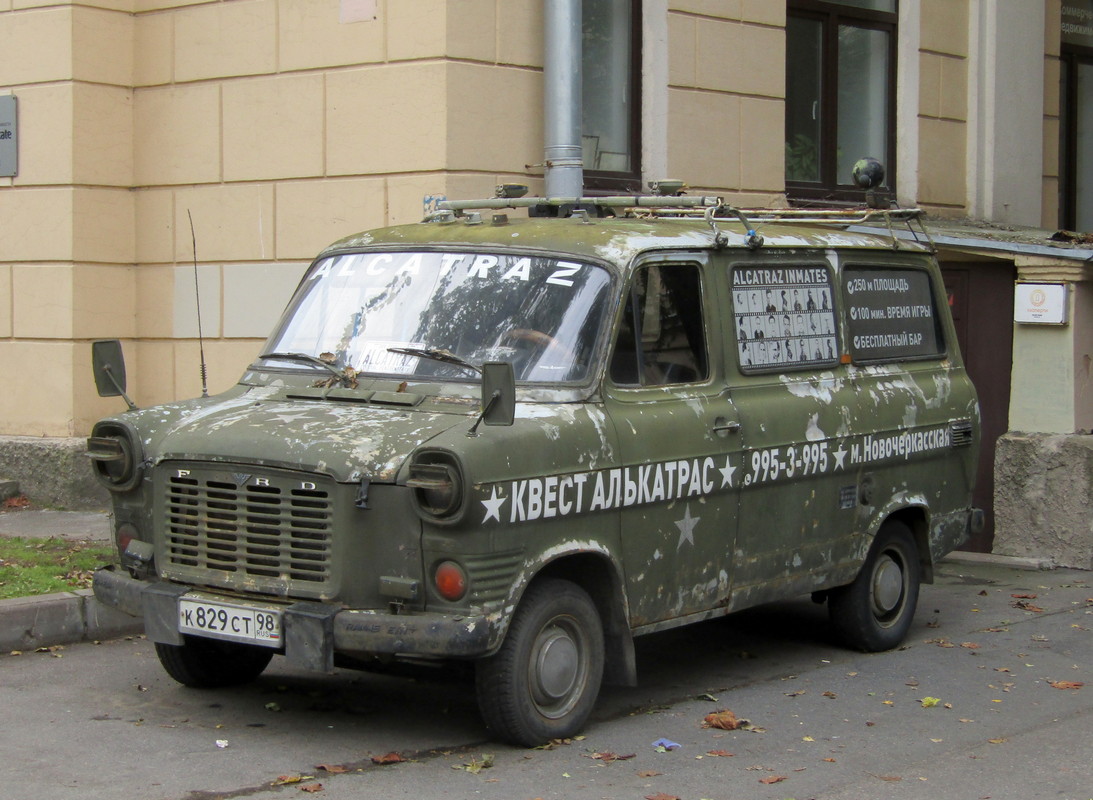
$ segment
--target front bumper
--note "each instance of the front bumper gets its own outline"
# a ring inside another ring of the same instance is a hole
[[[393,613],[350,609],[314,602],[299,602],[284,606],[284,654],[293,666],[329,672],[333,669],[335,652],[362,657],[379,655],[445,658],[471,658],[486,655],[491,651],[494,627],[483,615],[452,615],[424,612]],[[192,587],[166,582],[148,582],[135,579],[107,565],[94,573],[93,593],[99,602],[134,616],[143,616],[147,636],[153,641],[180,646],[184,640],[177,626],[179,597],[191,591]],[[237,604],[238,598],[224,598]]]

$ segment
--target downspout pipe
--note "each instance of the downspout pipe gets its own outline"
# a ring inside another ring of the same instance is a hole
[[[577,198],[583,195],[582,107],[582,26],[583,0],[544,0],[544,132],[545,194],[551,198]]]

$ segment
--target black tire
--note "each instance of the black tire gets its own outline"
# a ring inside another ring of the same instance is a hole
[[[894,648],[903,641],[912,623],[916,608],[921,578],[921,563],[911,530],[902,522],[890,520],[881,527],[859,574],[853,583],[830,591],[828,602],[829,616],[836,635],[845,646],[867,652],[876,652]]]
[[[597,699],[603,673],[604,651],[602,623],[594,603],[583,589],[567,580],[545,579],[531,584],[519,605],[501,648],[495,655],[476,663],[476,684],[479,707],[486,725],[497,738],[513,744],[529,747],[576,734],[585,723]]]
[[[196,688],[216,688],[245,684],[257,678],[270,662],[273,653],[270,649],[236,643],[186,636],[183,646],[155,643],[156,652],[162,666],[173,679],[186,686]]]

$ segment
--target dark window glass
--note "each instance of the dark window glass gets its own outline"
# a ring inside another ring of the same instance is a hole
[[[636,0],[583,0],[583,98],[582,140],[586,188],[606,190],[637,190],[640,186],[640,84],[641,20],[640,3]]]
[[[1060,89],[1061,93],[1060,226],[1066,229],[1086,232],[1093,231],[1093,49],[1069,47],[1064,48]]]
[[[925,271],[917,270],[854,267],[844,270],[844,289],[847,312],[850,352],[855,363],[891,362],[934,357],[944,352],[944,344],[941,334],[929,275]]]
[[[856,0],[852,2],[828,2],[824,0],[790,0],[786,31],[787,45],[786,126],[785,163],[787,190],[791,197],[810,199],[859,200],[863,192],[852,184],[853,165],[863,157],[877,158],[886,168],[885,189],[894,189],[894,109],[896,22],[896,0]]]
[[[615,384],[649,386],[697,382],[708,378],[708,366],[701,284],[698,266],[693,265],[648,266],[636,272],[626,303],[611,362],[611,378]]]

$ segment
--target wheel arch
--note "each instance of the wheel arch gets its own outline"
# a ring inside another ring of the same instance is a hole
[[[921,505],[912,505],[891,510],[882,517],[874,532],[874,540],[883,525],[889,521],[897,521],[902,523],[911,531],[921,568],[922,582],[931,585],[934,581],[934,567],[929,544],[929,530],[928,509]]]
[[[546,578],[554,578],[567,580],[582,588],[591,598],[599,614],[603,627],[605,651],[604,682],[632,687],[637,684],[636,660],[623,581],[618,567],[603,553],[581,552],[561,555],[544,564],[526,584],[524,591],[536,581]]]

